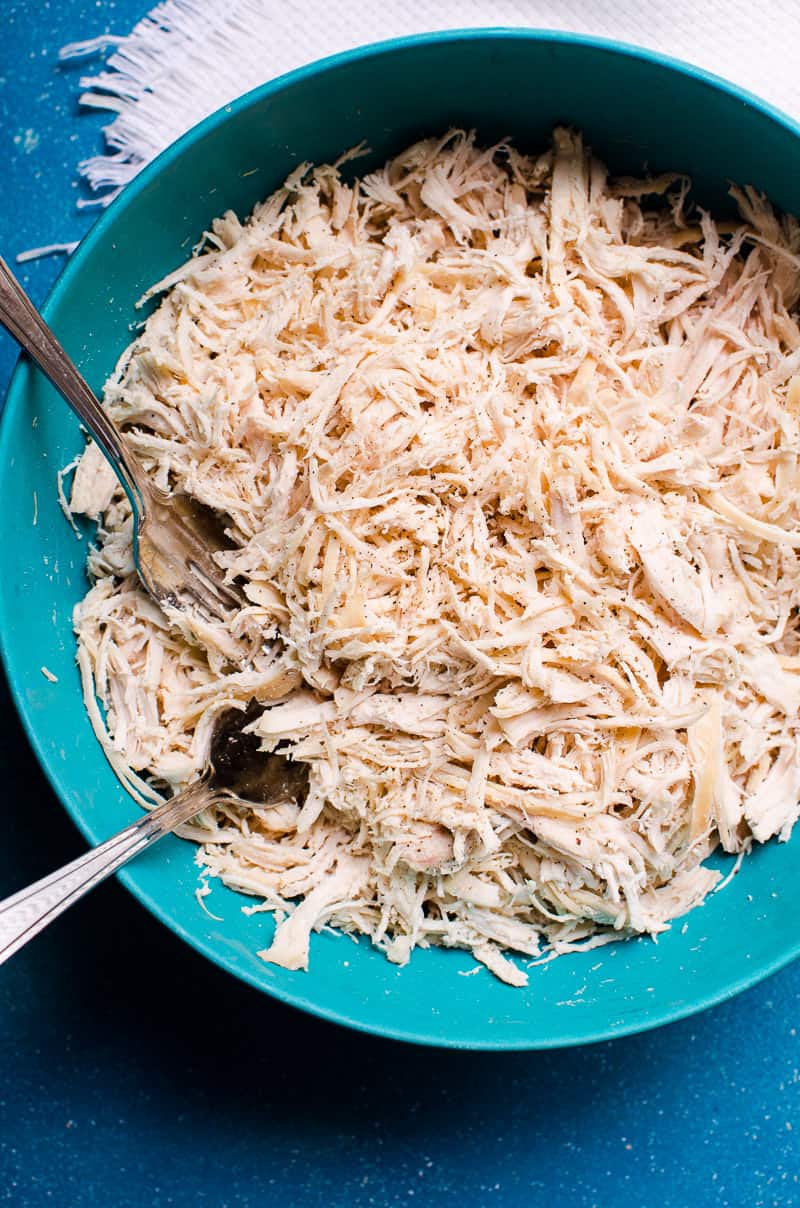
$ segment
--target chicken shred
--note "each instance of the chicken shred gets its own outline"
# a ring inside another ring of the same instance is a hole
[[[523,986],[528,975],[509,955],[539,957],[639,933],[655,934],[702,901],[721,877],[702,863],[716,846],[737,854],[774,836],[787,840],[800,810],[800,328],[800,229],[752,189],[733,189],[741,220],[722,223],[686,208],[687,181],[672,176],[615,182],[572,130],[556,129],[551,150],[531,158],[505,143],[485,150],[462,130],[417,144],[355,182],[339,164],[299,169],[242,224],[231,212],[214,222],[196,256],[149,292],[166,293],[105,389],[105,403],[160,487],[184,489],[226,516],[236,548],[219,560],[243,585],[249,603],[227,628],[208,622],[191,646],[144,593],[133,571],[129,507],[91,444],[75,474],[72,509],[100,519],[88,566],[92,587],[75,612],[80,668],[92,723],[116,771],[145,804],[190,782],[204,767],[217,714],[256,698],[266,705],[255,727],[266,751],[281,748],[310,768],[305,802],[209,810],[183,832],[198,843],[203,871],[256,898],[279,922],[265,960],[305,969],[311,932],[324,925],[367,936],[394,961],[405,964],[416,945],[465,948],[503,980]]]

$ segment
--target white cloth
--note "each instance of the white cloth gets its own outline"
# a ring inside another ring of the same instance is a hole
[[[164,0],[125,38],[98,39],[64,48],[65,58],[116,47],[102,73],[81,79],[85,102],[113,110],[117,116],[107,130],[108,152],[81,165],[81,172],[109,199],[146,162],[202,117],[258,84],[300,64],[352,46],[410,33],[473,26],[525,26],[576,31],[630,42],[682,58],[739,83],[795,117],[800,117],[800,71],[796,68],[800,42],[800,0],[668,0],[444,0],[225,0]]]

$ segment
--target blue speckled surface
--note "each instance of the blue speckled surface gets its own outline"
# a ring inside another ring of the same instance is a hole
[[[562,1053],[499,1055],[419,1050],[346,1032],[280,1006],[227,977],[181,945],[114,884],[104,886],[0,972],[0,1202],[27,1205],[346,1205],[432,1204],[440,1208],[561,1202],[568,1208],[722,1207],[773,1208],[800,1204],[800,967],[795,966],[717,1010],[644,1036]],[[0,6],[0,162],[4,166],[0,211],[0,252],[9,258],[23,247],[79,237],[92,218],[74,213],[73,163],[95,147],[100,120],[76,115],[76,67],[54,67],[59,44],[106,30],[124,33],[143,11],[142,3],[64,0],[58,5],[29,4]],[[5,823],[0,851],[0,892],[8,892],[77,854],[83,845],[34,766],[3,689],[0,697]],[[51,259],[31,264],[20,274],[36,299],[41,301],[60,264]],[[4,388],[14,357],[9,342],[0,337],[0,387]]]

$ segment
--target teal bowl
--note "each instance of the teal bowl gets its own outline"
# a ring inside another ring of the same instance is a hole
[[[229,207],[243,216],[301,160],[325,161],[365,139],[376,163],[418,137],[458,124],[476,128],[483,141],[509,134],[523,150],[544,147],[554,123],[574,123],[615,172],[675,168],[692,174],[697,199],[718,211],[728,211],[727,181],[753,183],[789,211],[800,212],[800,128],[759,101],[697,70],[634,49],[556,33],[532,31],[468,31],[406,39],[350,52],[296,71],[251,93],[201,123],[140,174],[92,229],[63,272],[45,307],[46,316],[95,389],[99,391],[142,316],[133,305],[147,287],[181,262],[211,219]],[[419,950],[405,969],[393,966],[367,944],[326,932],[312,938],[310,972],[290,972],[262,962],[254,953],[269,942],[269,917],[241,913],[246,899],[219,886],[206,901],[215,918],[198,906],[195,847],[170,836],[119,875],[136,897],[179,936],[227,971],[289,1004],[366,1031],[417,1042],[475,1049],[535,1049],[593,1041],[653,1027],[720,1002],[781,967],[800,951],[800,841],[757,849],[729,884],[659,940],[637,939],[531,968],[529,987],[520,991],[499,983],[462,952]],[[0,551],[0,637],[8,680],[27,733],[54,790],[89,842],[101,841],[138,814],[106,763],[83,710],[71,623],[71,608],[87,589],[84,568],[88,531],[78,540],[59,509],[55,475],[83,445],[77,422],[39,373],[21,363],[11,385],[0,434],[0,486],[6,517]],[[58,678],[53,684],[41,674],[43,665]]]

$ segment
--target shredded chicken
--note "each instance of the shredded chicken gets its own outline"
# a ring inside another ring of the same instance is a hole
[[[364,935],[401,965],[418,944],[465,948],[502,979],[522,986],[528,975],[508,954],[558,953],[637,933],[656,934],[703,899],[721,877],[702,863],[716,846],[739,854],[775,835],[787,840],[800,808],[800,326],[800,230],[752,189],[732,190],[742,218],[725,224],[687,208],[685,179],[611,180],[573,131],[557,129],[550,152],[530,159],[505,143],[486,150],[460,130],[413,146],[381,169],[349,184],[345,166],[301,167],[243,224],[230,212],[215,222],[195,257],[149,292],[165,295],[106,387],[105,402],[162,488],[181,487],[226,516],[236,549],[219,559],[250,601],[229,628],[209,623],[192,646],[147,597],[133,572],[129,507],[90,444],[74,479],[73,508],[101,519],[88,567],[93,586],[74,614],[87,709],[113,766],[145,803],[194,779],[206,763],[215,717],[256,697],[267,706],[254,725],[264,744],[308,765],[311,785],[305,802],[209,810],[189,828],[205,872],[260,900],[279,922],[265,960],[305,969],[311,932],[325,925]]]

